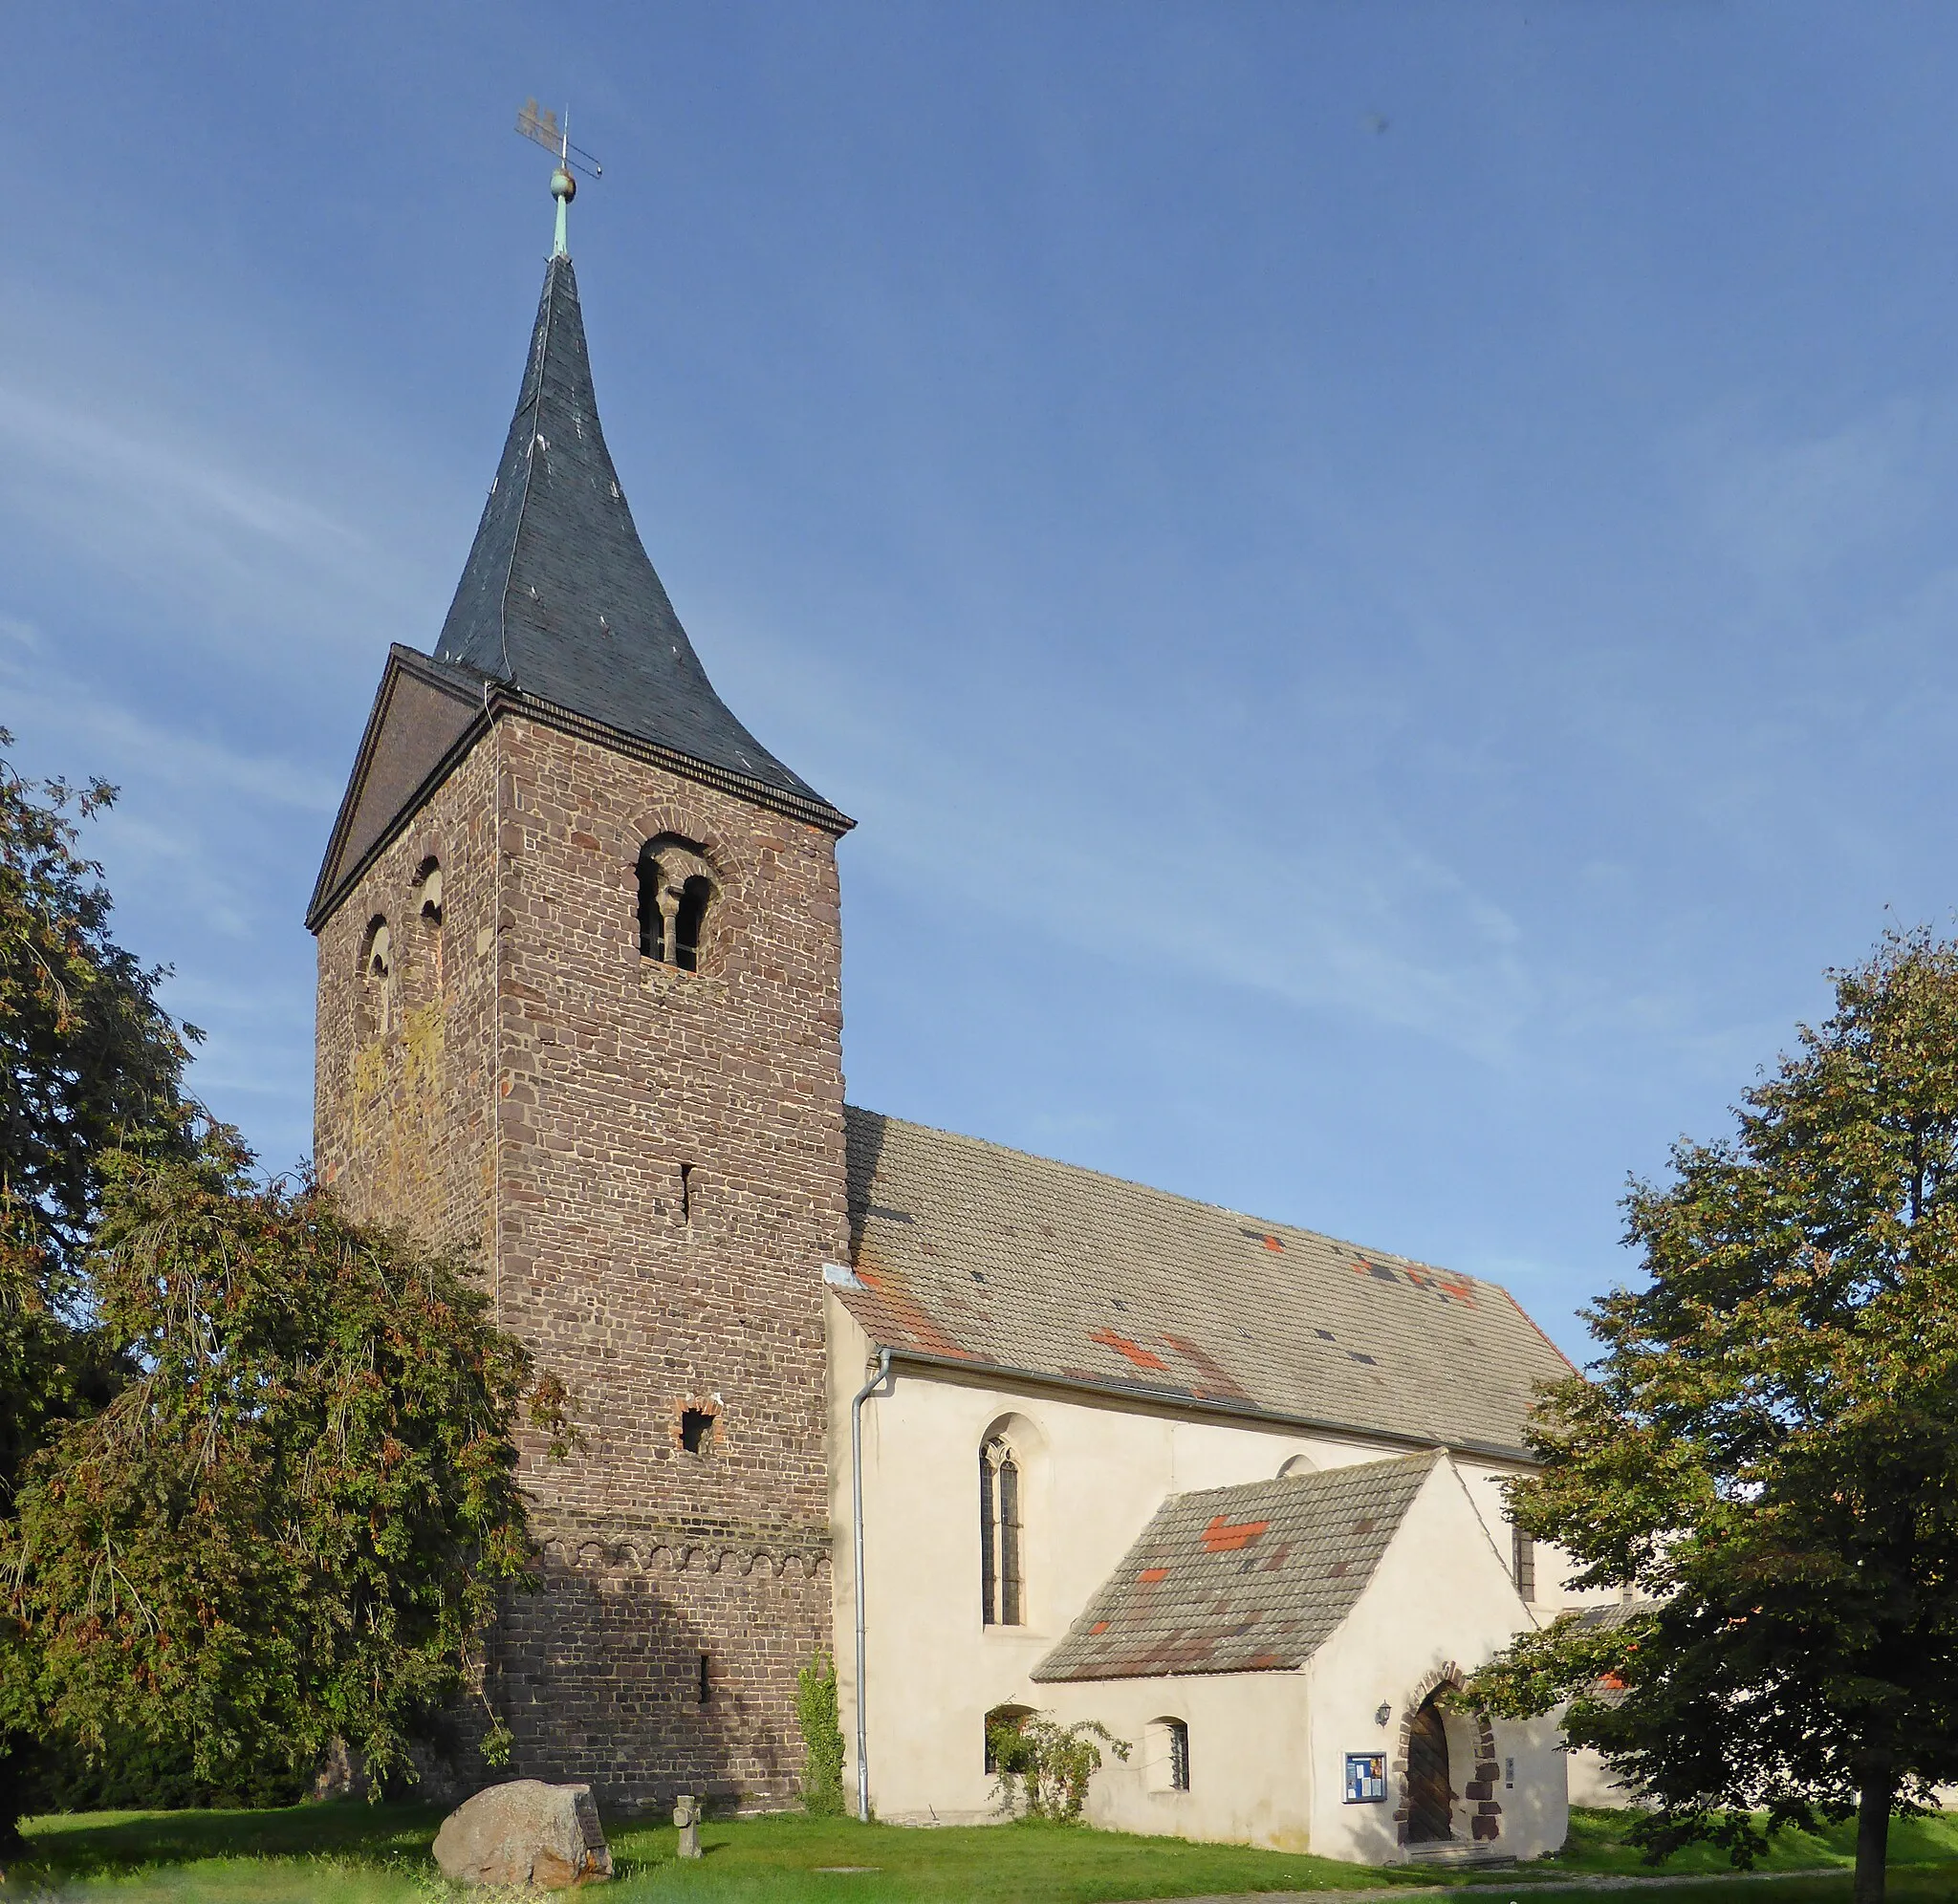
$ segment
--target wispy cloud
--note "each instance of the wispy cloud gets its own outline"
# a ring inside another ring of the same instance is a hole
[[[311,764],[251,753],[155,723],[105,697],[101,687],[57,676],[37,665],[31,679],[0,656],[0,680],[10,711],[20,720],[31,720],[44,746],[58,741],[70,756],[119,780],[140,777],[146,784],[236,795],[315,814],[331,814],[339,797],[339,785]]]

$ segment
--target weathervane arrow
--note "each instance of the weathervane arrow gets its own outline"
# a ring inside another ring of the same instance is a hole
[[[568,141],[569,113],[566,109],[562,120],[549,108],[540,109],[534,97],[528,99],[517,117],[516,132],[554,152],[559,161],[550,185],[557,206],[554,255],[568,256],[565,208],[577,193],[575,171],[581,171],[595,180],[602,176],[602,166],[593,155]]]

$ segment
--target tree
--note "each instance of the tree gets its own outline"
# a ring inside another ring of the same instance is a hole
[[[120,1376],[114,1347],[92,1324],[80,1263],[100,1198],[102,1160],[115,1145],[140,1142],[158,1152],[184,1146],[185,1114],[181,1087],[194,1028],[177,1028],[156,1000],[163,969],[143,966],[117,942],[110,929],[111,901],[98,864],[80,855],[76,824],[110,805],[115,790],[96,781],[80,789],[27,781],[0,757],[0,1524],[5,1522],[25,1462],[62,1423],[100,1404]],[[22,1779],[35,1748],[14,1667],[18,1634],[0,1610],[0,1848],[12,1838]]]
[[[32,1665],[31,1698],[48,1724],[98,1750],[120,1738],[185,1745],[202,1777],[223,1781],[258,1763],[308,1767],[336,1737],[359,1751],[377,1781],[405,1768],[411,1741],[464,1687],[501,1588],[528,1586],[531,1553],[512,1424],[524,1414],[561,1455],[568,1444],[561,1387],[535,1377],[524,1348],[490,1323],[488,1299],[460,1263],[419,1247],[401,1232],[353,1223],[314,1185],[259,1184],[236,1135],[207,1123],[194,1158],[111,1156],[88,1274],[103,1328],[134,1364],[126,1386],[28,1462],[0,1560],[0,1576]],[[489,1752],[508,1740],[491,1714]]]
[[[1765,1809],[1768,1828],[1858,1815],[1857,1904],[1881,1904],[1891,1812],[1930,1801],[1930,1786],[1958,1779],[1958,945],[1922,933],[1888,936],[1864,964],[1834,974],[1835,1011],[1745,1097],[1730,1139],[1676,1145],[1665,1183],[1633,1182],[1626,1199],[1627,1242],[1643,1250],[1646,1286],[1613,1290],[1586,1317],[1603,1351],[1590,1380],[1576,1377],[1548,1391],[1530,1436],[1541,1472],[1510,1487],[1517,1525],[1575,1555],[1582,1586],[1628,1589],[1639,1599],[1616,1629],[1570,1617],[1522,1639],[1471,1684],[1469,1696],[1516,1718],[1570,1700],[1564,1725],[1574,1743],[1594,1744],[1652,1804],[1633,1828],[1656,1855],[1693,1838],[1714,1838],[1746,1864],[1764,1842],[1747,1814]]]
[[[78,1266],[98,1207],[102,1158],[118,1144],[181,1142],[185,1113],[181,1085],[195,1028],[178,1028],[156,1000],[163,968],[142,966],[109,932],[111,902],[98,863],[81,857],[75,817],[87,818],[111,805],[116,790],[98,780],[81,789],[29,782],[0,757],[0,1515],[6,1512],[20,1467],[53,1422],[71,1414],[103,1374],[84,1328]],[[0,728],[0,747],[11,746],[12,736]]]

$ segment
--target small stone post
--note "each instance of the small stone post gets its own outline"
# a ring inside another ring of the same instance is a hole
[[[702,1855],[699,1834],[701,1802],[695,1796],[684,1793],[677,1796],[673,1815],[674,1824],[679,1829],[678,1857],[682,1859],[699,1859]]]

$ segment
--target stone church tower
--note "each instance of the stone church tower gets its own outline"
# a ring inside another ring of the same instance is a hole
[[[793,1793],[800,1757],[793,1713],[794,1671],[831,1634],[821,1266],[847,1250],[836,842],[852,823],[749,735],[712,688],[642,547],[599,429],[573,264],[561,248],[549,263],[516,411],[463,577],[432,655],[392,647],[307,917],[317,941],[316,1165],[358,1215],[394,1219],[481,1262],[501,1321],[569,1384],[588,1448],[558,1465],[529,1450],[524,1470],[544,1548],[542,1593],[512,1597],[489,1657],[488,1691],[515,1734],[515,1774],[589,1780],[604,1803],[640,1806],[682,1789],[777,1799]]]

